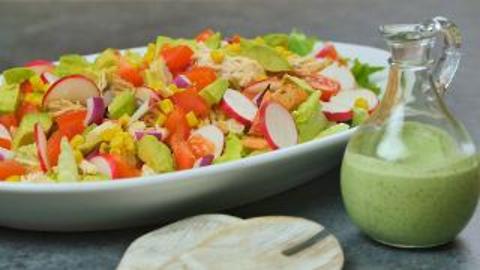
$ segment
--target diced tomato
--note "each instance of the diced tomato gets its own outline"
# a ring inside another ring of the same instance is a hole
[[[197,35],[195,39],[196,39],[197,42],[203,42],[205,41],[210,37],[216,33],[210,28],[206,28],[208,29],[205,29]]]
[[[20,86],[20,91],[23,93],[29,93],[33,92],[34,88],[33,90],[33,86],[28,80],[23,82],[22,82]]]
[[[165,61],[169,69],[173,74],[177,74],[186,70],[191,63],[194,52],[188,46],[184,45],[179,45],[172,47],[166,46],[162,48],[161,54]]]
[[[26,168],[16,161],[12,160],[3,160],[5,161],[0,161],[0,181],[5,179],[11,176],[22,175],[26,173]]]
[[[169,131],[171,135],[177,134],[178,135],[185,140],[188,138],[190,132],[190,128],[187,121],[185,117],[185,112],[180,108],[176,107],[174,111],[169,114],[165,123],[165,126]]]
[[[131,83],[135,86],[137,87],[142,86],[144,82],[140,69],[133,66],[131,64],[124,60],[123,60],[119,62],[118,73],[119,74],[121,78]]]
[[[56,120],[60,132],[69,139],[70,139],[76,135],[81,133],[85,130],[84,120],[86,116],[86,110],[78,110],[76,111],[69,111],[57,117]]]
[[[0,148],[9,149],[11,149],[11,141],[7,139],[3,138],[0,138]]]
[[[209,106],[206,102],[197,92],[195,88],[190,88],[186,90],[175,94],[172,97],[173,102],[185,112],[189,112],[191,111],[195,112],[196,116],[201,118],[209,116]]]
[[[186,76],[199,91],[216,80],[216,73],[214,69],[207,67],[195,67],[185,73]]]
[[[197,158],[203,157],[209,155],[214,155],[215,151],[215,145],[209,140],[202,136],[198,134],[193,134],[188,140],[188,144],[192,152],[195,156]]]
[[[5,127],[9,129],[12,127],[17,127],[18,125],[18,121],[15,115],[16,114],[10,113],[12,114],[8,114],[0,115],[0,124],[4,125]]]
[[[335,47],[332,43],[326,43],[324,47],[316,54],[316,58],[328,58],[333,60],[337,60],[339,57],[338,53]]]
[[[241,39],[241,36],[237,34],[236,34],[231,37],[227,39],[228,43],[232,44],[236,43],[240,43]]]
[[[16,113],[16,116],[18,120],[18,121],[22,122],[21,121],[25,115],[31,113],[35,113],[39,112],[39,110],[38,106],[28,102],[23,102],[18,109]]]
[[[140,172],[136,167],[132,166],[126,161],[121,157],[116,155],[111,154],[116,166],[115,167],[117,171],[115,174],[115,178],[127,178],[136,177],[140,176]]]
[[[334,80],[319,74],[318,74],[314,76],[309,76],[305,78],[308,83],[315,89],[319,90],[323,93],[322,94],[320,98],[321,100],[326,102],[330,100],[330,98],[338,93],[340,89],[340,84],[336,81]]]
[[[173,134],[170,140],[170,144],[172,149],[176,165],[176,170],[182,170],[189,169],[193,167],[196,159],[194,154],[190,148],[187,142],[182,136],[181,134],[177,133]]]
[[[60,147],[61,139],[65,136],[58,130],[57,129],[50,137],[47,142],[47,155],[51,166],[56,166],[58,162],[58,158],[60,153]]]

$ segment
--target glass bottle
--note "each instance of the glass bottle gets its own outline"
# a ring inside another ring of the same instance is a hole
[[[456,71],[460,58],[461,37],[458,28],[450,21],[442,17],[437,17],[420,24],[385,25],[379,28],[391,51],[390,66],[387,86],[381,102],[374,114],[357,130],[347,146],[341,169],[341,188],[344,204],[351,219],[359,228],[373,239],[386,244],[398,247],[428,247],[440,245],[453,240],[468,222],[474,212],[478,199],[480,187],[479,176],[479,167],[474,144],[464,127],[447,108],[443,100],[446,90]],[[438,60],[433,60],[434,43],[437,36],[443,36],[444,45]]]

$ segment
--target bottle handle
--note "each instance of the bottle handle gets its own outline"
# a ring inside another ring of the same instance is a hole
[[[462,38],[458,27],[451,21],[443,17],[435,17],[428,22],[428,27],[433,27],[435,32],[440,33],[443,37],[443,48],[440,56],[433,69],[433,77],[440,95],[442,96],[446,93],[447,89],[453,78],[457,70],[461,57],[460,48],[462,44]]]

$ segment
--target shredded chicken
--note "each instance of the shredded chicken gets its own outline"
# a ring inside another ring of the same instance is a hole
[[[229,80],[234,86],[239,87],[244,87],[250,83],[256,80],[260,77],[265,76],[265,71],[263,67],[256,61],[245,57],[239,56],[235,56],[233,57],[226,57],[224,61],[221,66],[220,70],[221,76]]]
[[[333,60],[327,58],[323,60],[320,60],[309,57],[292,57],[288,59],[290,63],[293,67],[293,70],[296,75],[301,76],[307,76],[312,74],[317,73],[333,63]]]
[[[86,107],[79,102],[74,102],[69,100],[63,99],[58,99],[60,100],[55,100],[48,103],[47,105],[47,109],[50,114],[54,117],[56,117],[68,111],[77,110],[82,110]]]
[[[21,180],[22,182],[37,183],[53,183],[54,181],[42,172],[32,172],[34,173],[29,173],[21,176]]]
[[[111,84],[109,88],[110,91],[112,91],[113,95],[116,96],[122,92],[123,92],[127,90],[131,90],[135,89],[134,85],[127,81],[123,79],[118,75],[117,74],[113,74],[111,80]]]
[[[84,159],[80,162],[79,167],[83,175],[93,175],[98,173],[99,172],[96,166],[90,162]]]

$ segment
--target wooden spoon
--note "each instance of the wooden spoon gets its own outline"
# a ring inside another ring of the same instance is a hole
[[[226,269],[230,270],[243,269],[276,269],[309,269],[315,270],[326,269],[330,270],[342,268],[344,260],[342,249],[334,236],[326,232],[321,225],[301,218],[285,217],[263,217],[251,219],[225,227],[204,241],[197,247],[179,256],[173,258],[160,269],[207,270]]]
[[[170,261],[174,258],[194,248],[212,234],[222,228],[235,223],[242,222],[242,219],[225,215],[199,215],[176,222],[167,226],[151,232],[137,239],[129,246],[116,270],[138,270],[161,269],[164,264]]]

